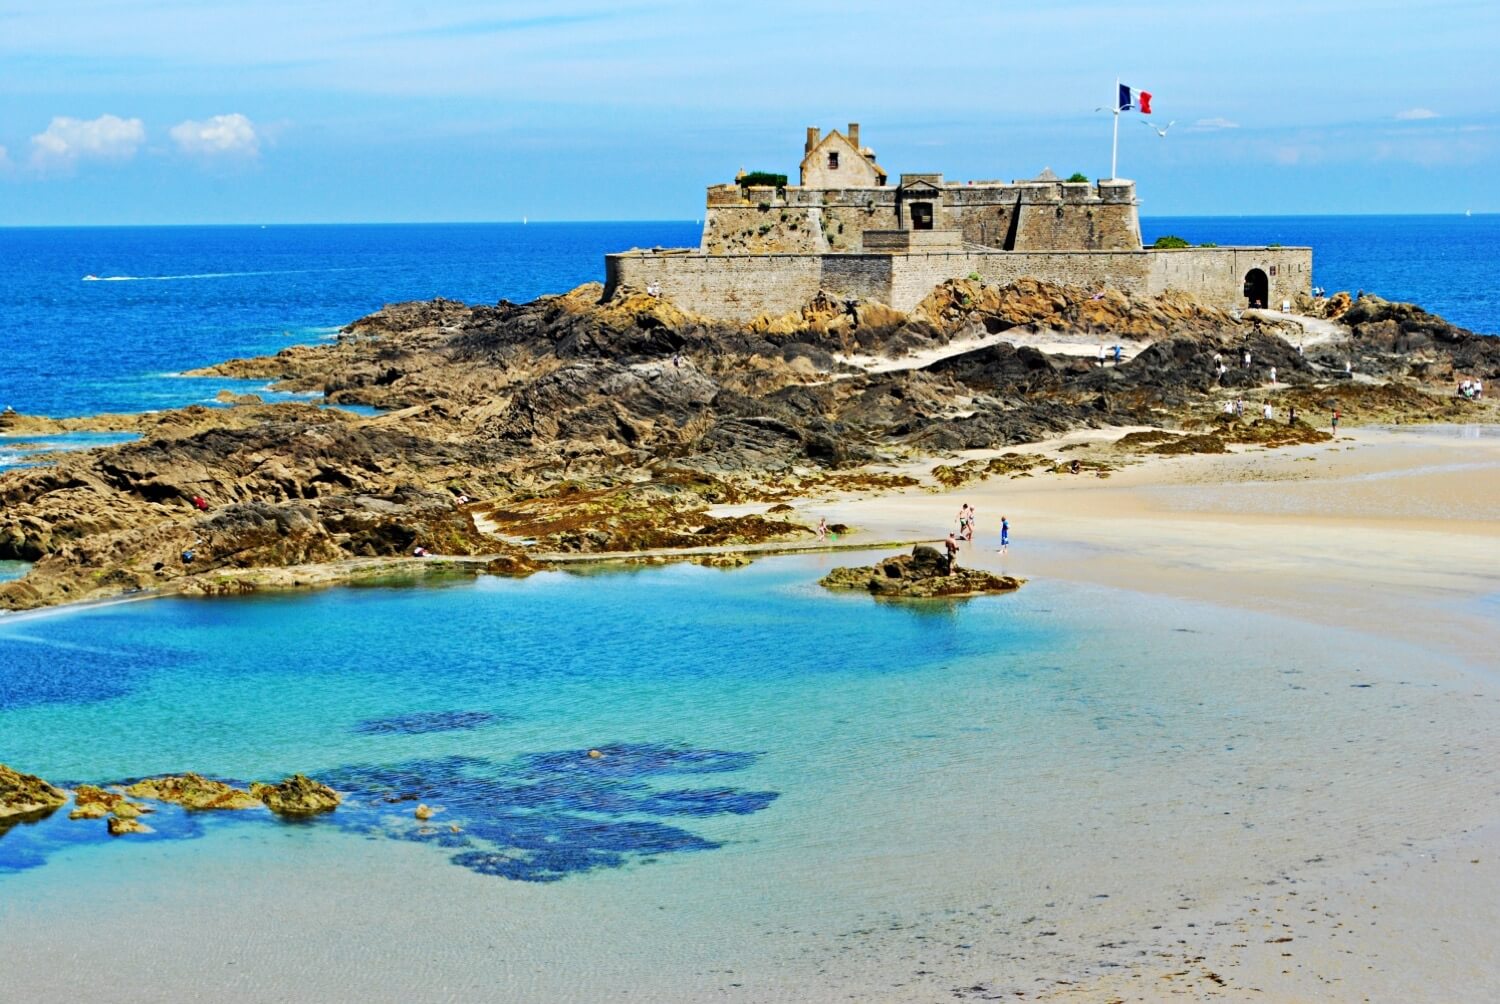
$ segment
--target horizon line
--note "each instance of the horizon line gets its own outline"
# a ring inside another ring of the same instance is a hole
[[[83,230],[214,227],[228,228],[402,226],[495,226],[637,224],[686,224],[701,225],[701,217],[693,218],[564,219],[421,220],[417,221],[381,220],[233,221],[91,224],[64,223],[0,224],[0,230],[43,230],[56,229]],[[1315,219],[1348,218],[1437,218],[1487,216],[1498,215],[1493,211],[1448,211],[1443,212],[1297,213],[1177,213],[1141,214],[1139,219]]]

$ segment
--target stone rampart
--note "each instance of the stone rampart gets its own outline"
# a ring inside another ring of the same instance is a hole
[[[708,255],[691,250],[633,251],[606,256],[606,297],[623,285],[642,290],[654,283],[680,307],[709,317],[745,321],[762,314],[779,315],[802,308],[820,289],[840,297],[880,301],[908,312],[941,282],[977,274],[983,281],[1001,286],[1027,277],[1090,289],[1109,287],[1140,295],[1155,295],[1171,290],[1187,292],[1206,304],[1225,308],[1248,307],[1247,282],[1258,271],[1265,279],[1266,305],[1273,307],[1311,289],[1312,250],[1304,247],[1237,247],[1118,251],[914,251],[909,253]]]

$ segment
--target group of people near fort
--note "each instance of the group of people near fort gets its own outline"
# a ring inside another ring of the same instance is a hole
[[[944,544],[950,573],[957,568],[957,558],[961,542],[972,542],[974,538],[975,525],[977,513],[975,508],[967,503],[962,503],[957,516],[958,530],[948,534]],[[1002,554],[1008,553],[1009,537],[1009,525],[1008,518],[1002,514],[1000,521],[1000,536],[998,552]]]
[[[1460,398],[1471,400],[1478,400],[1483,398],[1483,390],[1482,379],[1477,378],[1465,378],[1459,383],[1457,393]]]

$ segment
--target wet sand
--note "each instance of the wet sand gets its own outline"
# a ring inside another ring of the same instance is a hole
[[[1046,474],[985,482],[936,497],[914,494],[825,505],[816,510],[887,536],[953,528],[958,503],[965,500],[979,510],[977,537],[959,560],[1021,576],[1066,578],[1273,613],[1332,628],[1351,629],[1448,655],[1466,667],[1473,701],[1500,701],[1500,429],[1345,429],[1333,444],[1156,460],[1103,477]],[[1500,920],[1500,805],[1492,779],[1474,778],[1491,825],[1454,831],[1437,840],[1408,841],[1353,871],[1322,873],[1315,866],[1251,896],[1228,896],[1208,909],[1197,908],[1134,969],[1050,991],[1044,999],[1151,1000],[1174,995],[1264,1000],[1485,1000],[1500,994],[1500,953],[1492,934]],[[996,552],[1000,516],[1011,520],[1011,546],[1005,556]],[[1115,432],[1075,435],[1045,447],[1119,438]]]

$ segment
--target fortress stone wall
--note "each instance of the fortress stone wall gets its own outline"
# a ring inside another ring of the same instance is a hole
[[[958,231],[964,243],[1000,250],[1035,250],[1058,249],[1109,250],[1140,248],[1141,242],[1134,183],[1126,180],[1070,183],[1054,179],[1013,182],[949,183],[939,174],[903,175],[897,187],[823,188],[720,185],[708,189],[701,249],[705,254],[846,252],[860,250],[862,232],[922,229]]]
[[[1312,288],[1312,250],[1305,247],[1230,247],[1163,250],[998,252],[990,251],[820,254],[708,255],[688,250],[649,251],[637,250],[606,256],[606,297],[622,286],[643,290],[653,285],[680,307],[710,317],[746,321],[762,314],[777,315],[801,309],[820,289],[842,298],[879,301],[908,312],[941,282],[977,274],[987,283],[1006,284],[1028,277],[1091,289],[1109,287],[1150,296],[1172,290],[1190,293],[1204,303],[1228,309],[1251,305],[1245,282],[1258,270],[1266,279],[1266,303],[1274,306]]]
[[[752,176],[709,188],[699,249],[635,250],[606,257],[606,296],[623,287],[657,288],[681,307],[711,317],[738,320],[797,311],[821,290],[845,299],[876,300],[908,312],[943,281],[977,275],[986,282],[1003,285],[1028,277],[1090,289],[1109,287],[1149,296],[1177,289],[1219,307],[1274,306],[1312,288],[1312,251],[1304,247],[1142,249],[1135,185],[1130,180],[1063,181],[1047,170],[1030,180],[951,182],[937,173],[906,173],[893,186],[870,148],[861,146],[859,124],[851,122],[846,133],[808,128],[800,170],[801,185],[751,185]]]

